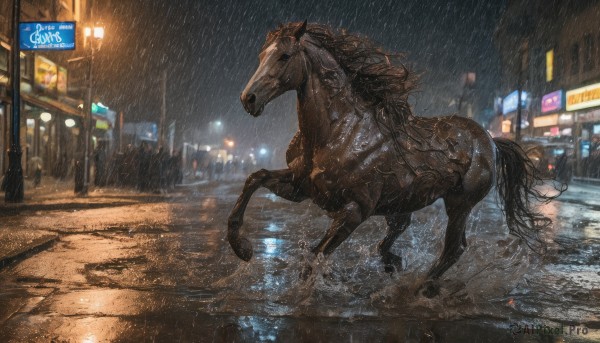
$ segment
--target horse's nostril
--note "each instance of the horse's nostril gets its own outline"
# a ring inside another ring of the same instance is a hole
[[[256,96],[255,95],[251,93],[252,94],[247,95],[247,102],[253,104],[251,103],[255,103],[256,99]]]

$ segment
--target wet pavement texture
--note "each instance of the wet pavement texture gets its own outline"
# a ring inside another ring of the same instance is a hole
[[[147,204],[121,203],[80,210],[53,208],[43,215],[48,231],[61,235],[59,241],[47,250],[0,270],[0,340],[8,342],[142,342],[146,341],[219,342],[245,341],[324,342],[513,342],[600,341],[600,202],[595,197],[600,187],[576,184],[560,199],[540,209],[555,221],[553,237],[558,243],[543,258],[531,252],[508,232],[493,195],[477,206],[468,223],[467,232],[468,248],[456,264],[443,275],[441,295],[431,300],[414,294],[442,248],[446,220],[442,201],[414,214],[411,226],[396,242],[392,251],[403,257],[403,269],[393,274],[385,273],[375,246],[387,231],[383,218],[374,217],[365,222],[329,258],[318,260],[309,251],[322,237],[331,220],[310,200],[297,205],[263,191],[257,191],[246,212],[243,233],[254,244],[255,254],[249,264],[237,259],[226,240],[226,219],[241,189],[242,183],[213,183],[180,189],[166,199],[152,197]],[[16,228],[29,226],[36,217],[21,213],[8,218]],[[306,280],[299,279],[300,270],[310,265],[314,273]]]

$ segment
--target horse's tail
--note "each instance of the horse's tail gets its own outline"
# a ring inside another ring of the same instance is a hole
[[[510,233],[523,239],[530,248],[539,253],[543,253],[546,249],[546,244],[540,234],[550,228],[553,221],[535,210],[533,201],[544,204],[556,198],[566,189],[566,185],[555,188],[558,192],[552,195],[542,193],[535,188],[543,182],[542,178],[532,162],[521,147],[516,143],[510,140],[502,138],[493,138],[498,151],[497,162],[498,175],[496,180],[498,192],[502,202],[501,206],[506,218]]]

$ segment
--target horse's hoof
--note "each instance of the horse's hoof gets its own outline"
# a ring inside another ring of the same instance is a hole
[[[309,265],[307,265],[303,267],[300,272],[299,277],[301,280],[306,281],[312,273],[312,267]]]
[[[252,245],[248,239],[244,238],[239,238],[233,245],[232,243],[232,247],[236,255],[241,259],[247,262],[252,258],[253,254],[253,249]]]
[[[418,293],[428,298],[432,298],[440,294],[440,287],[439,283],[433,280],[428,280],[419,288]]]
[[[388,252],[382,256],[382,261],[384,264],[384,271],[387,273],[392,273],[396,271],[401,271],[402,269],[402,259],[401,257],[394,254]]]

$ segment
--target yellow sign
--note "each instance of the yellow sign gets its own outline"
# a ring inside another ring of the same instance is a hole
[[[502,122],[502,133],[510,133],[511,129],[512,120],[505,120],[503,121]]]
[[[568,91],[567,90],[566,96],[567,100],[566,107],[567,111],[572,111],[596,106],[600,106],[600,83],[591,85]]]
[[[536,117],[534,119],[534,126],[535,128],[542,127],[554,126],[558,125],[559,118],[559,114],[551,114],[553,115],[548,115]]]
[[[56,64],[48,59],[38,55],[35,58],[35,74],[34,81],[36,86],[45,90],[53,91],[56,90],[58,77],[57,68]]]
[[[58,68],[57,83],[57,90],[60,95],[66,95],[67,93],[67,69],[59,66]]]
[[[553,80],[553,71],[554,55],[554,51],[553,49],[546,52],[546,81],[549,82]]]

